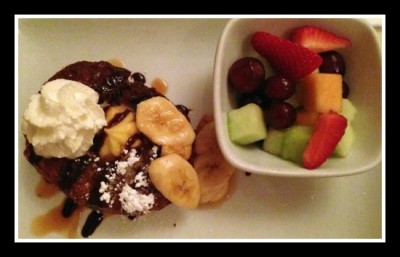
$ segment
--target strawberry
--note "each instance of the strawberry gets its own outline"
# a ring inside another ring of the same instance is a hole
[[[308,169],[314,169],[318,167],[324,163],[329,157],[335,149],[344,134],[345,130],[347,126],[347,119],[341,115],[331,111],[332,112],[327,113],[323,113],[319,115],[314,128],[313,132],[309,141],[303,154],[303,166]]]
[[[319,55],[312,51],[288,40],[276,36],[266,32],[256,32],[251,39],[252,46],[259,54],[267,59],[269,63],[276,71],[294,81],[298,80],[311,73],[321,65],[322,59]]]
[[[345,37],[341,37],[332,33],[317,27],[311,26],[305,26],[296,29],[293,34],[291,40],[296,43],[300,44],[300,45],[318,53],[323,52],[344,48],[351,46],[351,41]]]

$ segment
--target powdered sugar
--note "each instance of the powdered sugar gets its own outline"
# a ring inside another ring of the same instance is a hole
[[[119,199],[121,203],[122,207],[128,214],[132,214],[136,212],[139,212],[148,213],[151,208],[153,207],[154,203],[154,196],[152,193],[148,195],[143,194],[134,189],[127,185],[125,185],[122,190],[122,191],[119,195]]]
[[[140,160],[140,158],[136,156],[137,152],[135,149],[133,149],[129,152],[129,156],[127,160],[128,161],[115,161],[115,163],[117,166],[117,174],[119,174],[124,175],[126,172],[126,168],[127,170],[128,166],[132,166],[135,163]],[[128,153],[127,151],[126,153]]]
[[[132,149],[129,151],[125,149],[123,153],[129,156],[125,161],[117,160],[114,162],[115,166],[108,167],[108,163],[106,161],[107,168],[105,168],[109,173],[105,175],[106,181],[101,181],[99,191],[100,195],[100,200],[106,202],[111,207],[114,201],[111,193],[110,192],[122,190],[119,196],[119,200],[121,203],[122,207],[128,214],[132,214],[137,211],[147,213],[152,207],[154,203],[154,195],[152,194],[147,195],[141,193],[130,187],[124,177],[120,182],[116,175],[124,176],[130,167],[140,160],[140,156],[138,158],[136,149]],[[142,170],[137,173],[134,179],[134,187],[137,188],[145,187],[149,186],[148,178]],[[157,156],[158,146],[152,147],[153,155]]]
[[[108,186],[104,181],[101,181],[99,192],[99,193],[103,193],[107,190]]]
[[[135,149],[132,149],[129,154],[129,157],[127,161],[130,166],[134,164],[135,163],[140,160],[140,158],[136,156],[137,152]]]
[[[149,185],[146,177],[145,177],[143,172],[139,172],[135,177],[135,188],[143,187],[147,187]]]
[[[125,175],[124,174],[126,173],[126,169],[128,166],[128,162],[124,161],[119,161],[121,162],[116,161],[115,163],[117,164],[117,172],[116,170],[117,174]]]
[[[101,201],[105,201],[107,204],[110,203],[111,196],[109,192],[105,192],[101,195],[100,199]]]

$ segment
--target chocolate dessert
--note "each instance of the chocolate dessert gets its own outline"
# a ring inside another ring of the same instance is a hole
[[[116,67],[105,61],[95,62],[81,61],[70,65],[61,70],[51,77],[48,82],[58,79],[65,79],[79,82],[95,90],[99,94],[98,103],[102,106],[108,124],[101,129],[94,135],[93,144],[85,154],[76,158],[66,158],[44,157],[37,154],[30,142],[26,139],[26,148],[24,153],[29,162],[34,166],[47,182],[57,185],[69,199],[64,209],[67,217],[71,213],[76,205],[85,205],[96,211],[89,216],[88,223],[96,219],[99,224],[102,219],[102,213],[125,214],[131,219],[155,210],[159,210],[170,204],[169,200],[164,197],[151,181],[148,170],[151,162],[162,156],[162,142],[154,143],[155,140],[150,138],[135,127],[137,107],[141,102],[154,97],[165,97],[152,88],[146,87],[144,74],[133,73],[126,69]],[[189,120],[187,107],[180,105],[175,107]],[[86,227],[91,225],[86,224],[82,235],[87,236],[95,229]],[[121,142],[123,142],[122,147],[118,148]]]

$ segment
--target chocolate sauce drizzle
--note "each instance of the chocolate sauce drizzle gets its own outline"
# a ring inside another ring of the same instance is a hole
[[[122,121],[130,112],[130,110],[125,110],[124,112],[116,114],[111,120],[107,126],[107,128],[110,128],[116,125]]]
[[[87,219],[82,229],[81,234],[82,236],[86,238],[92,235],[96,229],[101,223],[102,222],[104,217],[103,213],[96,211],[92,211],[87,218]]]
[[[64,205],[62,211],[62,216],[65,218],[67,218],[71,216],[78,206],[71,198],[66,198],[65,202],[64,200]]]

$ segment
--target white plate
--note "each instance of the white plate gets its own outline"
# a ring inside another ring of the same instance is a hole
[[[118,58],[124,61],[128,69],[144,72],[148,82],[158,76],[167,80],[170,86],[168,96],[176,103],[184,104],[193,109],[191,115],[193,123],[197,124],[202,114],[212,112],[213,61],[218,39],[227,20],[221,19],[185,19],[151,20],[147,19],[111,20],[65,20],[55,19],[37,20],[19,20],[19,65],[18,69],[19,89],[18,137],[19,143],[18,198],[18,238],[34,238],[30,231],[32,219],[59,204],[63,198],[61,194],[51,199],[39,199],[34,193],[35,186],[39,180],[39,175],[23,157],[24,139],[20,130],[20,121],[30,95],[37,92],[41,84],[64,66],[79,60],[107,60],[113,58]],[[210,238],[276,239],[287,238],[382,238],[381,163],[372,170],[356,176],[336,178],[305,179],[299,178],[281,178],[255,175],[247,176],[241,171],[237,171],[237,182],[236,189],[230,199],[219,208],[188,211],[171,205],[160,211],[133,221],[117,216],[106,218],[91,238],[163,239]],[[59,234],[49,234],[47,238],[61,238]]]

